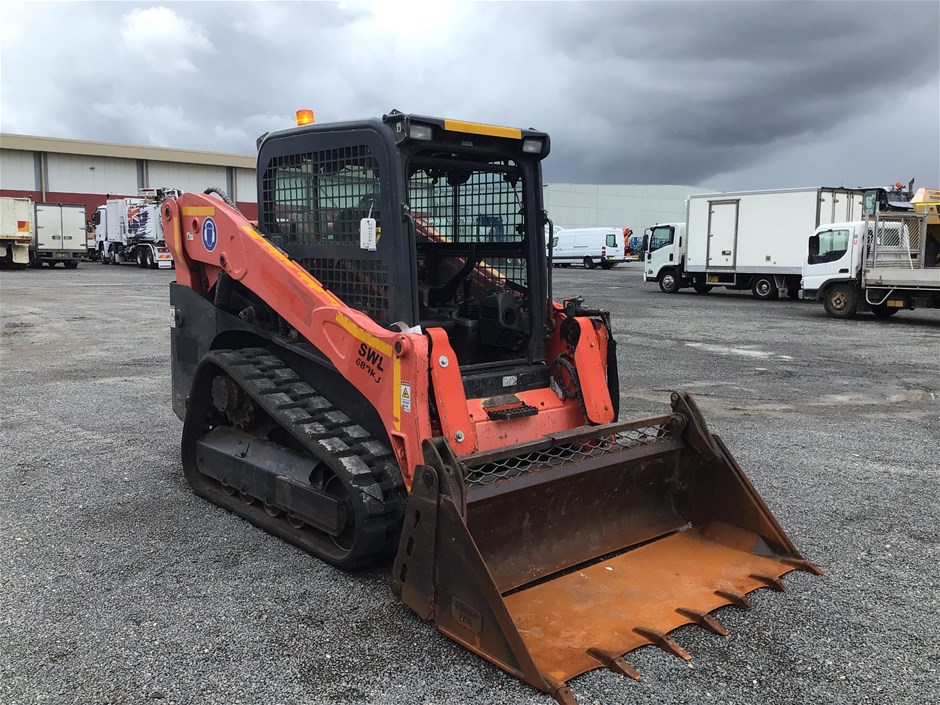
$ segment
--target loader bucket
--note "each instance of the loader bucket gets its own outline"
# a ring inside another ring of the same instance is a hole
[[[652,644],[683,659],[692,658],[668,634],[682,625],[695,624],[722,635],[728,632],[710,613],[723,605],[750,606],[746,595],[759,587],[782,590],[781,575],[796,569],[822,574],[816,566],[803,559],[721,441],[709,433],[694,402],[686,394],[672,394],[672,413],[639,421],[584,428],[500,450],[457,459],[440,437],[424,443],[425,462],[416,472],[393,573],[394,586],[406,604],[448,636],[512,674],[568,705],[576,702],[566,681],[599,666],[636,678],[640,677],[622,656],[636,648]]]

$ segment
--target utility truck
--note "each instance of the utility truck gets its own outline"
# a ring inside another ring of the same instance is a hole
[[[803,188],[781,190],[691,195],[687,201],[687,222],[658,224],[648,230],[649,245],[646,255],[644,277],[646,282],[657,282],[664,293],[675,293],[685,287],[692,287],[697,293],[706,293],[716,286],[737,290],[749,290],[760,300],[775,300],[784,291],[792,298],[798,298],[807,238],[819,225],[861,218],[865,191],[858,189],[834,188]]]
[[[173,267],[172,255],[165,242],[159,210],[163,200],[179,195],[177,190],[161,189],[141,189],[139,197],[108,199],[104,205],[99,207],[93,217],[97,257],[103,263],[119,264],[126,262],[135,262],[139,267],[168,269]]]
[[[84,205],[77,205],[46,203],[35,203],[33,210],[33,236],[30,248],[30,265],[36,269],[45,265],[52,267],[61,262],[66,269],[76,269],[79,261],[86,256],[86,211]]]
[[[910,199],[914,209],[909,212],[891,209],[883,212],[876,199],[873,210],[860,221],[829,224],[818,228],[809,239],[808,252],[803,268],[803,299],[822,300],[828,315],[838,318],[851,318],[861,311],[869,311],[878,318],[890,317],[903,309],[940,307],[940,218],[936,212],[940,201],[940,190],[921,189]]]
[[[32,240],[32,229],[31,225],[33,218],[32,201],[27,198],[3,197],[0,201],[0,263],[15,268],[24,268],[29,262],[29,251]]]

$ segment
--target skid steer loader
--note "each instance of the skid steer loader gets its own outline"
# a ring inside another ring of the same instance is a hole
[[[566,681],[598,666],[638,678],[624,654],[652,644],[686,660],[690,657],[669,635],[686,623],[726,634],[711,612],[725,605],[749,606],[747,594],[761,586],[782,590],[781,575],[795,569],[820,572],[803,559],[722,442],[709,432],[693,400],[674,392],[670,409],[653,418],[620,422],[616,346],[608,312],[588,308],[580,298],[553,302],[540,165],[551,147],[546,133],[391,112],[380,119],[302,126],[262,136],[258,142],[258,223],[249,222],[221,191],[182,195],[162,203],[163,229],[177,265],[177,282],[171,285],[173,408],[182,420],[183,472],[198,494],[342,569],[353,569],[396,551],[392,579],[402,601],[452,639],[563,703],[576,703]]]

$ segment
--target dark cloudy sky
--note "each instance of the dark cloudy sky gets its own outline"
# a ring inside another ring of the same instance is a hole
[[[213,150],[249,154],[259,133],[291,125],[295,108],[313,107],[319,122],[380,115],[390,109],[542,129],[552,134],[553,152],[545,165],[546,181],[594,183],[678,183],[730,190],[821,185],[885,185],[914,178],[922,185],[940,186],[940,2],[535,2],[459,4],[430,0],[393,0],[371,3],[165,3],[147,2],[0,3],[0,129],[6,132]]]

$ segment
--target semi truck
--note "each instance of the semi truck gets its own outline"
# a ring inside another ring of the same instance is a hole
[[[104,264],[136,263],[139,267],[169,269],[173,267],[172,255],[165,242],[159,211],[160,205],[166,198],[174,197],[180,193],[174,189],[141,189],[139,197],[109,199],[95,211],[92,221],[95,227],[96,250],[97,258]]]
[[[803,268],[802,286],[804,299],[822,301],[829,316],[845,319],[854,317],[858,312],[868,311],[878,318],[887,318],[904,309],[940,307],[940,217],[937,210],[940,205],[940,190],[921,188],[911,199],[913,210],[906,212],[894,209],[882,211],[876,199],[874,210],[858,221],[831,224],[819,227],[809,239],[808,251]]]
[[[648,230],[648,246],[644,271],[645,281],[658,283],[664,293],[675,293],[685,287],[692,287],[697,293],[706,293],[716,286],[734,290],[751,290],[755,297],[762,300],[777,299],[784,291],[792,298],[798,298],[808,234],[823,224],[856,220],[863,215],[864,190],[837,188],[801,188],[779,190],[691,195],[687,201],[686,223],[657,224]]]
[[[24,268],[29,262],[29,251],[32,240],[32,229],[31,224],[33,219],[31,199],[26,198],[4,197],[0,199],[0,261],[5,267]]]

